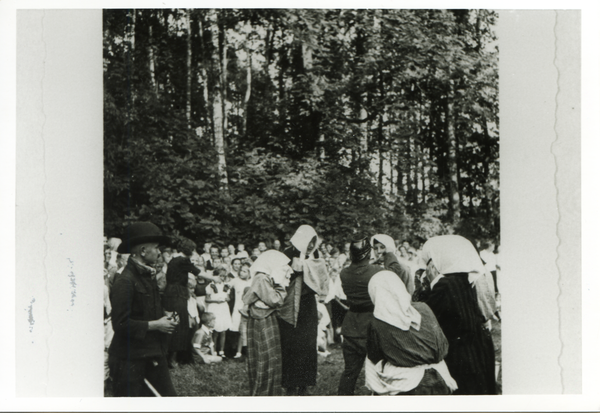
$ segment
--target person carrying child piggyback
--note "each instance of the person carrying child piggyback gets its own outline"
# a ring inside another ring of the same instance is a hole
[[[223,267],[219,267],[214,270],[213,276],[219,277],[206,288],[206,311],[214,314],[216,318],[214,327],[213,338],[215,342],[219,356],[224,357],[224,352],[226,335],[226,331],[230,329],[232,324],[231,316],[228,303],[230,296],[229,292],[231,288],[227,282],[228,276],[228,269]]]
[[[212,334],[216,318],[214,314],[209,312],[206,312],[201,315],[202,327],[196,331],[192,339],[192,345],[195,353],[199,355],[205,364],[214,364],[222,361],[222,357],[216,355]]]

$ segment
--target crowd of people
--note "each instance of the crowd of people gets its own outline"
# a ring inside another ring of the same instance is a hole
[[[224,360],[246,358],[251,395],[306,395],[309,387],[316,385],[318,356],[327,357],[329,345],[341,343],[345,367],[340,373],[338,395],[353,395],[361,370],[365,368],[366,386],[375,394],[496,394],[494,350],[490,332],[492,318],[499,319],[496,256],[486,244],[480,255],[471,242],[457,235],[438,236],[416,245],[381,234],[370,236],[358,233],[338,248],[322,239],[310,225],[302,225],[287,242],[263,241],[248,252],[243,244],[203,243],[200,251],[192,240],[181,238],[174,242],[149,221],[130,224],[122,238],[105,239],[104,299],[105,349],[105,382],[115,396],[177,396],[169,371],[185,364],[215,364]]]

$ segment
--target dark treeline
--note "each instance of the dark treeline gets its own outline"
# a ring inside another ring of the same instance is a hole
[[[498,104],[498,53],[493,29],[497,14],[486,10],[295,10],[147,9],[143,10],[104,10],[104,86],[105,96],[104,133],[104,217],[106,235],[119,235],[126,220],[150,219],[166,232],[199,240],[253,242],[265,239],[287,239],[300,224],[310,224],[327,239],[340,244],[357,226],[369,233],[383,232],[400,239],[424,238],[453,230],[473,238],[499,241]]]

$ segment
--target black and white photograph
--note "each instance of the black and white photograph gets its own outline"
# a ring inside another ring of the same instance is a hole
[[[44,407],[30,398],[57,398],[50,408],[64,408],[59,399],[81,399],[80,409],[108,408],[286,410],[397,410],[396,399],[372,396],[436,396],[401,399],[405,410],[488,409],[494,406],[565,409],[573,405],[556,395],[572,395],[584,410],[596,399],[590,365],[599,361],[592,349],[599,337],[589,318],[600,321],[598,302],[589,299],[600,286],[582,270],[582,200],[584,138],[590,134],[589,110],[582,99],[600,86],[581,67],[590,64],[589,30],[590,19],[580,9],[504,10],[483,3],[479,8],[377,4],[235,6],[212,4],[137,2],[122,5],[106,3],[92,9],[14,8],[10,19],[16,64],[11,73],[16,106],[4,116],[13,122],[16,182],[12,225],[16,276],[8,285],[15,338],[5,352],[14,355],[13,385],[6,390],[14,405]],[[175,396],[174,405],[156,399]]]
[[[107,374],[106,396],[278,396],[400,394],[501,394],[501,295],[498,286],[500,260],[498,69],[497,13],[491,10],[311,9],[115,9],[103,11],[104,103],[104,201]]]

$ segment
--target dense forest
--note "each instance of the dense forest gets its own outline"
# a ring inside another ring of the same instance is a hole
[[[421,240],[440,233],[457,232],[473,239],[499,241],[498,50],[494,30],[497,13],[486,10],[395,10],[213,9],[124,9],[104,11],[104,222],[106,235],[119,236],[126,221],[151,220],[171,235],[184,235],[196,241],[245,242],[253,245],[260,239],[288,239],[299,224],[308,223],[331,242],[341,243],[357,228],[369,233],[383,232],[400,239]]]

